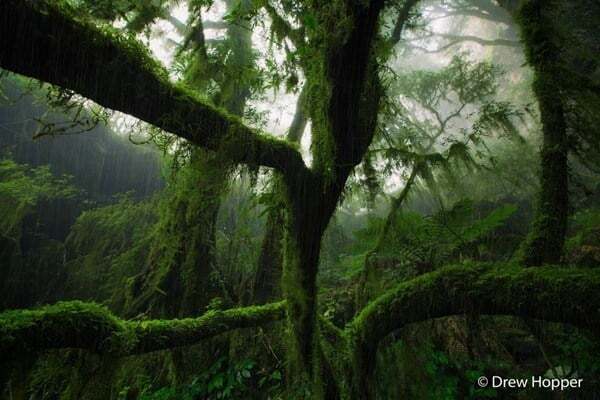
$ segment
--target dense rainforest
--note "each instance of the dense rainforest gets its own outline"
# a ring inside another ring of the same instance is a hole
[[[600,35],[600,2],[589,0],[0,0],[0,398],[13,400],[322,399],[597,399],[600,395]]]

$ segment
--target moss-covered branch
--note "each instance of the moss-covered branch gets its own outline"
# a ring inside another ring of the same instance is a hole
[[[551,266],[532,269],[510,264],[502,265],[464,265],[447,267],[398,285],[368,305],[351,323],[348,328],[362,341],[375,344],[388,334],[408,324],[446,316],[469,313],[497,315],[510,315],[571,324],[594,331],[600,331],[600,270]]]
[[[299,152],[285,142],[260,134],[243,124],[240,120],[217,108],[200,98],[192,91],[169,81],[167,72],[152,57],[144,46],[135,40],[107,27],[99,27],[80,17],[64,1],[38,0],[2,0],[0,4],[0,67],[30,77],[66,88],[92,100],[105,107],[129,114],[208,149],[222,151],[236,162],[261,165],[278,169],[285,173],[294,173],[305,168]]]
[[[0,314],[0,359],[10,359],[10,354],[24,352],[33,353],[49,349],[73,348],[89,350],[96,353],[117,356],[125,356],[191,345],[206,339],[234,329],[252,327],[283,319],[285,315],[285,303],[281,302],[235,309],[210,311],[199,317],[175,320],[124,321],[118,318],[103,307],[95,304],[75,301],[59,303],[32,310],[20,310],[8,311]]]
[[[517,265],[498,265],[480,264],[447,267],[400,284],[369,304],[344,330],[349,348],[345,353],[351,355],[344,368],[351,372],[345,379],[343,388],[349,393],[344,398],[373,398],[374,388],[373,375],[378,344],[385,336],[409,324],[452,315],[468,314],[510,315],[554,322],[568,323],[600,333],[600,270],[557,267],[524,268]]]

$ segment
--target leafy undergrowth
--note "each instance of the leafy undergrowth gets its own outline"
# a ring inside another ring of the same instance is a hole
[[[283,375],[279,369],[268,370],[259,368],[253,360],[248,359],[232,364],[225,357],[221,357],[207,369],[197,376],[188,384],[172,387],[152,388],[150,384],[140,395],[139,400],[194,400],[201,399],[205,400],[252,399],[282,399],[281,395],[283,388]],[[123,388],[118,399],[127,399],[128,388]]]

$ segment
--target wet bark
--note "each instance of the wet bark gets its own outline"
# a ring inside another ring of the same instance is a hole
[[[283,266],[284,213],[284,205],[282,199],[281,181],[279,176],[274,176],[273,192],[276,204],[271,204],[271,209],[268,214],[265,227],[265,233],[258,262],[254,288],[254,300],[258,305],[281,296],[281,281]],[[307,91],[304,85],[297,101],[295,114],[287,134],[287,141],[294,143],[300,143],[308,121],[308,116],[306,111]]]
[[[523,250],[523,263],[528,266],[538,266],[544,264],[556,264],[561,263],[567,227],[569,200],[568,157],[568,142],[563,91],[561,87],[560,49],[556,46],[556,36],[552,14],[553,1],[530,0],[522,3],[517,9],[516,19],[519,23],[528,61],[534,71],[533,89],[539,105],[542,128],[543,145],[541,151],[541,188],[538,199],[537,210],[533,227],[525,243]]]

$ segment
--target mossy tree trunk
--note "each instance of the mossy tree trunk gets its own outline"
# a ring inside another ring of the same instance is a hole
[[[268,212],[267,218],[265,224],[265,232],[259,256],[253,289],[253,303],[261,304],[274,299],[281,295],[281,278],[283,266],[283,254],[284,214],[282,209],[277,208]]]
[[[381,89],[378,82],[376,57],[371,52],[377,34],[379,14],[385,3],[381,0],[365,3],[314,4],[315,12],[323,26],[336,26],[341,19],[349,22],[344,28],[324,38],[315,30],[313,41],[326,43],[312,47],[309,56],[315,60],[307,74],[311,104],[309,113],[313,124],[313,169],[308,169],[295,149],[283,142],[265,138],[168,82],[163,71],[151,61],[139,45],[116,43],[113,33],[107,34],[44,1],[36,4],[9,0],[0,5],[2,15],[12,15],[3,21],[2,27],[17,25],[20,29],[2,29],[2,44],[13,42],[0,55],[0,66],[73,89],[105,106],[118,109],[161,127],[206,148],[220,151],[234,161],[273,167],[283,174],[287,204],[284,262],[284,292],[287,299],[290,325],[290,369],[293,383],[304,383],[310,386],[320,366],[316,343],[316,281],[321,237],[334,211],[348,175],[361,160],[374,134]],[[52,58],[56,68],[37,68],[38,62],[31,57]],[[31,46],[33,42],[36,50],[24,53],[29,57],[14,57],[14,48]],[[97,82],[110,82],[115,75],[127,85],[104,85],[100,91]],[[131,101],[122,95],[127,92],[136,93],[140,101]],[[90,41],[82,44],[81,37],[89,37]],[[129,73],[124,75],[120,69],[124,67]],[[146,93],[151,102],[143,102]],[[88,60],[95,60],[91,67]]]
[[[539,105],[543,142],[541,152],[541,187],[538,199],[536,215],[532,229],[523,247],[523,263],[528,266],[538,266],[544,264],[556,264],[561,263],[567,227],[569,200],[568,155],[569,150],[563,90],[561,83],[564,71],[560,66],[560,49],[557,44],[557,37],[555,25],[557,16],[552,14],[557,0],[523,0],[519,1],[502,1],[501,4],[514,15],[521,29],[521,34],[528,61],[534,72],[533,90]]]
[[[258,261],[255,283],[253,292],[254,302],[261,304],[275,299],[281,295],[281,284],[283,265],[284,222],[285,217],[282,187],[281,176],[275,175],[273,179],[273,185],[272,189],[273,197],[271,208],[268,213],[265,225],[265,232]],[[308,117],[306,111],[306,102],[307,90],[303,86],[297,101],[295,114],[287,134],[287,140],[293,143],[300,143],[306,128]]]
[[[310,120],[312,121],[313,155],[313,167],[296,175],[286,174],[284,178],[287,204],[283,284],[284,295],[288,305],[289,336],[288,373],[292,387],[312,389],[312,398],[324,398],[327,394],[327,383],[330,371],[322,361],[322,353],[319,348],[319,331],[317,321],[317,296],[316,281],[319,263],[319,256],[322,237],[341,195],[350,172],[361,161],[374,134],[377,118],[377,112],[382,92],[379,83],[377,62],[373,54],[373,45],[377,38],[379,15],[383,7],[383,1],[374,1],[367,4],[325,6],[321,11],[317,5],[315,10],[324,26],[346,18],[351,21],[351,28],[346,32],[332,34],[323,46],[311,52],[312,60],[319,60],[306,68]]]
[[[166,253],[169,270],[164,289],[167,295],[167,307],[174,307],[162,316],[167,317],[173,316],[184,317],[196,316],[203,313],[211,298],[220,296],[221,290],[215,277],[216,261],[216,223],[222,197],[227,187],[228,164],[213,154],[200,150],[194,150],[189,166],[184,167],[187,171],[181,171],[181,186],[169,199],[165,232],[157,239],[159,246],[166,241],[176,246],[175,254]]]

